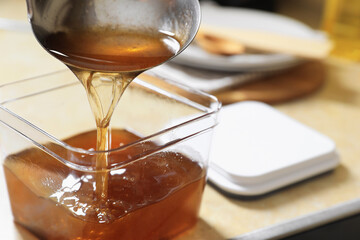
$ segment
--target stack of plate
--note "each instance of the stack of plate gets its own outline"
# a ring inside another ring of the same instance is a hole
[[[229,56],[224,56],[212,54],[205,51],[193,43],[183,52],[173,59],[171,64],[165,64],[154,69],[159,75],[164,75],[176,81],[181,82],[192,87],[209,92],[215,91],[258,79],[275,71],[280,71],[300,64],[303,60],[297,57],[285,54],[269,53],[244,54]],[[228,7],[222,7],[206,2],[202,6],[202,25],[244,30],[253,30],[269,32],[286,36],[314,40],[323,40],[327,37],[321,32],[315,31],[302,23],[292,19],[277,14],[254,10]]]

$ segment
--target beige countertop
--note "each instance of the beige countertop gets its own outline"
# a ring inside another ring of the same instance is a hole
[[[258,199],[248,200],[233,199],[223,195],[209,185],[206,186],[198,225],[192,230],[179,239],[196,239],[219,240],[245,233],[306,214],[328,208],[339,203],[358,198],[360,194],[360,149],[358,145],[360,141],[360,125],[358,124],[360,117],[360,65],[327,58],[325,62],[326,74],[326,80],[324,86],[318,91],[307,97],[291,102],[275,105],[277,109],[328,136],[335,141],[341,158],[341,162],[334,172],[316,177]],[[31,33],[6,31],[0,30],[0,84],[47,73],[66,68],[62,64],[46,53],[38,44]],[[4,180],[1,172],[0,189],[0,239],[23,239],[12,223],[10,210],[5,192]],[[0,1],[0,17],[9,17],[9,11],[15,9],[20,13],[14,18],[24,20],[25,1],[11,0],[13,1]],[[7,3],[15,1],[14,4]]]

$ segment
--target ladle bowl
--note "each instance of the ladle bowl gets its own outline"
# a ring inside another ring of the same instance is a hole
[[[27,0],[28,12],[29,19],[35,36],[41,45],[44,46],[44,42],[49,35],[59,32],[73,31],[86,32],[91,32],[95,29],[103,28],[115,31],[126,28],[136,31],[157,31],[174,35],[180,43],[181,47],[174,57],[186,48],[194,38],[198,30],[200,23],[200,8],[198,0],[98,0],[31,0]]]

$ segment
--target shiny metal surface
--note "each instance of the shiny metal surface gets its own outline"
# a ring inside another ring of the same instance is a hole
[[[181,42],[182,47],[178,53],[187,47],[196,35],[200,22],[200,8],[198,0],[26,0],[27,2],[29,19],[31,23],[33,31],[41,45],[48,35],[52,33],[68,31],[91,31],[100,27],[106,29],[110,29],[116,31],[120,29],[130,29],[136,31],[157,31],[173,33],[177,39]]]

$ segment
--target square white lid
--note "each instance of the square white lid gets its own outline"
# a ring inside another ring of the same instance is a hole
[[[276,189],[329,170],[337,166],[339,162],[334,141],[316,131],[281,113],[270,106],[259,102],[247,101],[226,106],[220,111],[220,124],[215,129],[210,159],[209,179],[219,187],[234,194],[253,195],[263,194]]]

